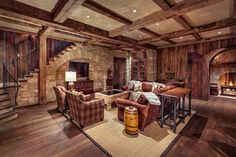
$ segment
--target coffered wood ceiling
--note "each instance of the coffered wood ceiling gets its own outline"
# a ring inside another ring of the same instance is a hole
[[[51,38],[57,38],[63,40],[70,40],[74,42],[83,42],[87,44],[94,44],[108,47],[114,49],[139,50],[149,48],[153,49],[172,46],[192,42],[200,42],[206,39],[214,40],[217,38],[227,38],[234,37],[232,29],[236,24],[235,0],[145,0],[58,0],[1,0],[0,7],[0,29],[11,29],[15,31],[19,31],[33,33],[39,32],[43,27],[52,27],[50,35]]]

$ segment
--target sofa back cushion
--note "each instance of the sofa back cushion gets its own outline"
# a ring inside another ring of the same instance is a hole
[[[160,89],[166,87],[166,85],[161,83],[153,82],[152,88],[152,92],[153,91],[157,89]]]
[[[148,103],[148,101],[142,93],[138,98],[137,101],[137,103],[144,105],[147,105]]]
[[[134,101],[136,102],[139,97],[142,93],[140,92],[131,92],[129,99],[129,100]]]
[[[177,87],[176,85],[172,85],[168,86],[161,88],[158,89],[157,87],[154,91],[155,94],[161,93],[166,91]]]
[[[142,91],[145,92],[151,92],[152,90],[153,83],[149,82],[142,82]]]

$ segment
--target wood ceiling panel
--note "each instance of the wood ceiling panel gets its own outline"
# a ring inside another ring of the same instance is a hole
[[[231,32],[229,27],[225,27],[227,28],[218,29],[210,31],[206,31],[206,32],[199,33],[200,36],[204,38],[208,38],[222,35],[230,34]]]
[[[58,1],[59,0],[14,0],[31,6],[32,6],[46,11],[51,12],[54,7]]]
[[[221,20],[225,19],[230,17],[230,7],[232,3],[232,0],[224,0],[224,1],[210,6],[206,7],[187,13],[184,17],[190,22],[192,26],[199,26],[207,24]]]
[[[145,27],[161,35],[173,32],[182,30],[184,29],[179,23],[172,19],[169,19],[164,21]]]
[[[148,15],[157,11],[162,9],[154,3],[153,0],[115,0],[93,0],[108,8],[129,19],[133,21]],[[133,10],[136,10],[136,12],[133,12]]]
[[[3,27],[12,29],[21,31],[34,33],[38,33],[39,29],[34,28],[21,25],[11,23],[2,21],[0,21],[0,27]]]
[[[79,21],[86,24],[96,27],[101,28],[99,29],[107,30],[109,31],[117,28],[123,25],[123,24],[119,22],[108,17],[93,11],[82,6],[80,6],[71,16],[70,18],[74,20]]]
[[[161,40],[159,41],[157,41],[149,44],[156,46],[159,46],[168,45],[169,43],[165,41]]]
[[[152,37],[138,30],[133,30],[135,31],[131,31],[124,34],[123,35],[130,38],[137,40],[141,40]]]
[[[170,39],[173,41],[177,43],[189,41],[193,41],[196,40],[194,36],[192,35],[188,35],[186,36],[174,38]]]

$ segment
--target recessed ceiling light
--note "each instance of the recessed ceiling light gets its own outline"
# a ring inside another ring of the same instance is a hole
[[[134,8],[133,13],[136,13],[137,10],[136,11]]]
[[[223,33],[219,31],[218,34],[219,34]]]
[[[158,26],[161,24],[157,23],[155,24]]]
[[[90,18],[89,14],[88,16],[87,14],[86,18]]]
[[[182,40],[183,38],[184,37],[180,37],[178,38]]]
[[[140,38],[142,38],[142,35],[139,35]]]

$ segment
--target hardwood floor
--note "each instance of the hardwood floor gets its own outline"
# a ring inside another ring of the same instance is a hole
[[[10,156],[13,157],[17,156],[21,157],[56,156],[83,157],[102,157],[107,155],[95,145],[73,124],[58,112],[55,108],[55,102],[47,105],[24,108],[19,108],[19,118],[10,122],[6,123],[0,127],[0,157]],[[193,100],[193,104],[192,108],[198,112],[183,131],[179,139],[170,150],[167,156],[194,156],[203,156],[216,157],[227,156],[231,157],[236,156],[236,100],[223,98],[211,98],[210,101]]]
[[[95,145],[83,134],[79,130],[77,126],[73,124],[63,116],[55,109],[56,106],[54,102],[53,104],[23,108],[19,109],[19,118],[10,122],[6,123],[0,127],[0,156],[3,157],[9,156],[13,157],[17,156],[22,157],[28,157],[26,156],[34,157],[43,156],[41,157],[54,156],[85,157],[94,157],[96,156],[103,157],[107,155],[103,152]]]
[[[198,112],[193,118],[186,128],[185,128],[181,134],[181,136],[178,141],[177,141],[169,152],[167,156],[183,157],[184,156],[199,157],[197,156],[206,157],[236,157],[236,100],[234,99],[219,98],[215,97],[211,97],[210,101],[206,101],[194,100],[192,108]]]

